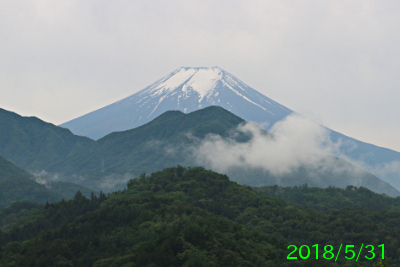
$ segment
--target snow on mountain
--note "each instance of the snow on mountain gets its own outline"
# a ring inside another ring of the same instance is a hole
[[[142,125],[152,120],[166,111],[171,110],[178,110],[187,113],[212,105],[220,106],[247,121],[255,122],[263,128],[268,130],[270,126],[294,112],[281,105],[250,87],[231,74],[218,67],[206,68],[195,68],[183,67],[178,69],[135,94],[102,108],[65,123],[60,126],[70,129],[73,133],[98,139],[111,132],[131,129]],[[391,184],[400,190],[400,153],[392,150],[365,143],[331,130],[327,129],[330,133],[331,139],[335,142],[340,143],[340,155],[366,170],[374,174],[383,180]]]
[[[112,132],[125,130],[137,127],[150,121],[168,110],[178,110],[187,113],[212,105],[221,106],[247,121],[252,121],[259,124],[271,125],[289,115],[292,111],[253,89],[229,73],[218,67],[206,68],[195,68],[183,67],[178,69],[135,94],[107,106],[65,123],[60,126],[70,129],[73,133],[98,139]]]

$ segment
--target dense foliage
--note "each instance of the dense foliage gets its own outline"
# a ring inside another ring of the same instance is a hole
[[[26,172],[22,169],[16,166],[9,161],[5,159],[0,156],[0,208],[7,206],[16,201],[27,200],[37,202],[42,202],[60,200],[59,196],[55,193],[49,190],[44,186],[39,184],[34,181],[32,175]]]
[[[40,203],[44,203],[47,201],[53,202],[63,199],[72,199],[78,190],[82,192],[85,196],[90,196],[92,191],[79,185],[60,181],[47,181],[47,187],[35,181],[35,177],[0,156],[0,208],[9,206],[11,204],[18,201],[30,201]],[[0,221],[2,220],[0,216]]]
[[[66,200],[73,199],[77,191],[79,191],[84,195],[87,197],[90,197],[93,191],[89,189],[79,185],[72,183],[61,181],[48,181],[46,185],[48,186],[50,190],[56,194],[57,194],[60,199],[64,199]],[[93,193],[98,194],[98,191]]]
[[[73,135],[70,130],[45,122],[35,117],[23,117],[17,114],[0,108],[0,155],[10,160],[20,167],[30,171],[37,171],[46,170],[50,166],[62,161],[67,155],[83,148],[90,146],[94,141],[89,138]]]
[[[393,210],[400,211],[400,197],[393,198],[383,194],[377,194],[366,188],[362,187],[357,187],[349,185],[345,189],[332,187],[324,188],[310,187],[306,184],[301,186],[287,187],[276,186],[278,185],[257,187],[254,188],[256,192],[264,193],[276,197],[280,198],[293,205],[327,211],[333,209],[338,209],[348,207],[369,209],[375,211]]]
[[[362,244],[385,245],[385,256],[392,259],[391,266],[399,265],[400,212],[393,210],[373,211],[361,208],[349,208],[320,211],[314,209],[291,206],[279,199],[230,181],[228,177],[199,167],[193,168],[178,167],[154,173],[149,176],[143,175],[130,181],[126,190],[117,192],[105,197],[104,193],[97,197],[93,195],[89,200],[79,192],[74,199],[47,205],[0,234],[3,241],[0,256],[0,266],[371,266],[379,260],[380,254],[376,253],[376,260],[365,260],[362,256],[358,262],[339,257],[337,261],[320,259],[316,260],[314,251],[308,260],[286,260],[289,245],[332,245],[337,252],[340,244],[354,245],[358,247]]]
[[[15,223],[20,219],[29,215],[33,212],[43,207],[45,205],[27,201],[19,201],[13,203],[8,207],[0,208],[0,229],[6,229],[10,227],[11,225]]]

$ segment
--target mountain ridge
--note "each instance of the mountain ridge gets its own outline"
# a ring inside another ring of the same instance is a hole
[[[146,124],[136,128],[124,131],[112,133],[96,141],[77,136],[59,136],[60,140],[56,143],[64,143],[63,138],[76,141],[73,149],[62,151],[56,149],[47,155],[40,150],[30,149],[29,144],[25,150],[29,152],[33,158],[42,157],[37,165],[27,164],[31,172],[45,171],[62,181],[71,182],[98,191],[102,190],[108,192],[121,189],[131,177],[144,172],[148,173],[160,170],[169,166],[175,166],[179,164],[185,166],[199,166],[197,156],[198,148],[209,134],[243,145],[252,139],[251,133],[238,131],[238,127],[246,121],[219,106],[211,106],[206,108],[186,114],[180,111],[168,111]],[[238,166],[238,168],[229,168],[226,173],[230,175],[235,181],[253,186],[278,184],[284,186],[300,185],[306,183],[312,186],[325,187],[331,185],[339,187],[346,187],[347,185],[364,186],[379,193],[385,193],[392,196],[400,195],[400,192],[376,177],[363,171],[355,172],[338,172],[305,166],[294,170],[288,174],[279,177],[262,169]],[[339,159],[332,159],[328,161],[341,169],[354,169],[351,164]],[[26,144],[34,143],[38,135],[31,135],[26,128],[25,135],[32,138],[25,142],[14,143],[17,147]],[[43,124],[45,129],[42,134],[47,132],[48,124]],[[267,137],[268,132],[258,128]],[[51,148],[53,143],[43,145]],[[223,158],[228,155],[221,154],[217,156]],[[12,144],[8,144],[8,148],[12,149]],[[61,157],[63,160],[53,160]],[[34,170],[35,165],[40,168]],[[209,167],[205,161],[204,166]],[[0,148],[5,145],[0,143]],[[354,173],[359,173],[356,178]]]
[[[59,126],[69,128],[74,134],[88,136],[94,139],[98,139],[112,132],[135,128],[150,121],[168,110],[178,110],[187,113],[212,105],[217,105],[242,117],[238,112],[240,110],[249,116],[257,117],[252,121],[263,123],[267,120],[271,123],[277,122],[293,112],[292,111],[253,89],[231,74],[218,67],[210,68],[196,68],[182,67],[165,76],[149,86],[136,93],[102,108],[62,124]]]
[[[222,107],[247,121],[256,123],[265,130],[269,130],[277,122],[281,121],[296,112],[289,109],[253,89],[231,74],[218,67],[207,68],[203,67],[192,68],[188,67],[182,67],[159,79],[154,83],[138,92],[109,105],[62,124],[60,126],[68,128],[73,132],[79,135],[89,136],[94,139],[98,139],[113,131],[120,131],[135,128],[150,121],[167,110],[179,110],[186,113],[212,105],[217,105]],[[391,149],[376,146],[345,135],[325,127],[329,132],[331,140],[339,145],[339,152],[335,156],[345,159],[370,172],[396,187],[400,191],[400,153]]]
[[[43,121],[36,117],[24,117],[12,112],[0,108],[0,142],[0,154],[15,164],[27,170],[37,169],[44,164],[41,159],[46,158],[46,162],[50,159],[52,163],[62,161],[64,157],[73,151],[85,147],[90,146],[94,141],[89,138],[75,135],[68,129],[56,126],[56,125]]]

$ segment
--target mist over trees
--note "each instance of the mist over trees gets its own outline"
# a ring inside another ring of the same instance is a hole
[[[363,244],[385,245],[385,256],[392,259],[392,264],[399,264],[397,249],[400,243],[398,200],[374,193],[366,189],[353,188],[343,189],[331,188],[316,190],[305,186],[297,189],[279,188],[283,191],[298,191],[296,199],[309,199],[310,190],[315,196],[335,196],[332,200],[346,197],[348,202],[357,203],[358,199],[369,196],[387,205],[379,211],[358,207],[358,203],[342,209],[332,205],[320,212],[320,207],[303,207],[306,201],[295,206],[268,194],[262,190],[240,185],[229,180],[227,176],[200,167],[188,168],[178,166],[130,180],[126,189],[109,195],[102,194],[88,198],[78,192],[73,200],[49,203],[2,233],[2,249],[0,253],[0,265],[8,266],[13,263],[19,266],[124,266],[218,266],[321,266],[370,266],[378,262],[381,255],[376,251],[376,260],[367,260],[363,257],[357,262],[339,257],[336,263],[332,260],[316,259],[315,250],[307,260],[287,260],[288,245],[332,245],[336,251],[341,244],[359,245]]]

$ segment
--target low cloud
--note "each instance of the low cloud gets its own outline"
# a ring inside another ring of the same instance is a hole
[[[383,176],[392,175],[396,174],[399,175],[400,173],[400,161],[393,161],[389,163],[386,163],[382,166],[379,168],[377,168],[373,171],[376,172],[378,175]]]
[[[223,172],[232,167],[245,167],[260,168],[270,172],[275,175],[281,175],[289,173],[301,166],[319,167],[324,166],[329,166],[331,155],[336,153],[338,144],[332,142],[326,129],[315,123],[298,115],[291,115],[284,120],[277,123],[270,129],[270,135],[257,126],[251,123],[247,123],[239,126],[236,132],[252,137],[248,142],[241,142],[236,140],[233,136],[229,138],[223,138],[218,135],[208,135],[200,144],[196,150],[196,159],[198,163],[207,165],[216,170]]]
[[[51,189],[51,182],[60,180],[60,176],[57,174],[53,174],[49,173],[44,170],[43,170],[33,173],[33,175],[35,182],[36,182],[47,187],[47,188]]]
[[[95,191],[111,192],[125,188],[128,181],[136,177],[136,175],[132,173],[118,174],[113,174],[102,176],[95,180],[89,176],[79,175],[75,174],[68,176],[63,176],[56,173],[50,173],[44,170],[33,173],[33,177],[36,182],[45,186],[50,189],[52,189],[52,183],[60,181],[72,183],[82,186]]]
[[[284,186],[292,186],[306,183],[312,186],[325,187],[330,185],[343,188],[348,185],[363,186],[379,193],[385,193],[391,196],[395,196],[399,193],[391,187],[400,188],[399,178],[400,162],[396,161],[380,166],[369,166],[364,162],[351,159],[341,152],[344,146],[347,150],[357,149],[357,144],[348,144],[341,140],[333,141],[330,136],[330,131],[316,123],[299,115],[295,114],[288,117],[272,126],[268,133],[252,123],[246,123],[238,126],[229,137],[222,137],[218,135],[208,135],[202,140],[196,139],[191,151],[196,163],[219,172],[227,174],[237,182],[256,186],[277,184]],[[376,175],[387,183],[381,182],[373,176],[366,173],[366,171]],[[247,136],[247,141],[243,141],[243,136]]]
[[[377,164],[374,166],[369,165],[359,160],[355,160],[351,159],[348,158],[348,162],[349,161],[363,169],[371,173],[392,185],[393,186],[397,189],[400,190],[400,161],[393,161],[382,164]]]
[[[126,187],[128,181],[136,177],[134,174],[130,173],[125,173],[124,175],[114,174],[108,175],[100,180],[99,183],[97,190],[101,190],[107,192],[111,192],[116,190],[120,190]]]

